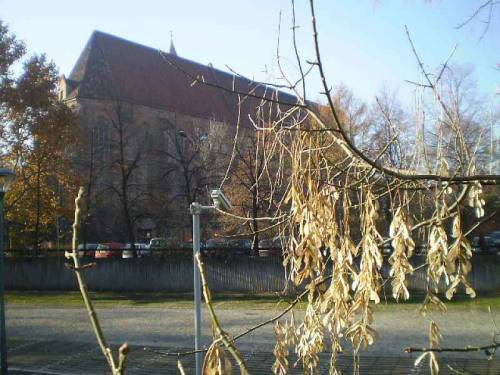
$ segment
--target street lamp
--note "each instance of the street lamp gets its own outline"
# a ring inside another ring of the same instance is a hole
[[[4,289],[4,245],[3,241],[4,225],[3,221],[4,201],[4,196],[15,176],[14,172],[8,169],[0,168],[0,366],[1,374],[7,374],[7,352],[6,341],[5,318]]]
[[[196,202],[192,202],[190,206],[190,213],[192,214],[193,222],[193,260],[194,282],[195,324],[195,345],[196,375],[201,375],[202,366],[201,339],[201,285],[200,274],[196,259],[197,255],[200,251],[200,216],[203,211],[215,209],[228,210],[232,208],[231,202],[229,200],[220,189],[214,189],[211,193],[211,198],[213,202],[213,206],[204,206]]]

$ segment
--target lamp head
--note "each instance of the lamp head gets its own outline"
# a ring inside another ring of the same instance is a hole
[[[3,168],[0,168],[0,192],[6,193],[5,192],[9,190],[10,185],[13,180],[15,176],[15,173],[11,170]]]
[[[215,189],[211,191],[211,196],[213,203],[215,207],[221,210],[227,211],[232,209],[232,205],[230,201],[220,189]]]

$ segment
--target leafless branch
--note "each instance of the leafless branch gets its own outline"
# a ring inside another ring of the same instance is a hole
[[[79,288],[87,311],[99,346],[104,356],[113,375],[121,375],[124,373],[127,356],[129,348],[126,343],[121,346],[119,350],[119,355],[118,364],[116,364],[111,349],[107,343],[99,321],[98,317],[88,293],[86,285],[83,278],[82,271],[90,266],[87,265],[81,266],[78,253],[77,244],[81,209],[80,204],[84,191],[83,187],[81,187],[75,200],[75,212],[73,225],[72,252],[65,254],[67,258],[73,259],[73,267]]]

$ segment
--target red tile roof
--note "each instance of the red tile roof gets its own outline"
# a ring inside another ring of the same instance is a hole
[[[297,102],[295,97],[251,80],[182,58],[174,54],[167,53],[95,30],[74,67],[68,79],[72,84],[73,91],[68,93],[68,97],[120,100],[198,117],[216,120],[232,124],[236,123],[238,111],[238,95],[228,92],[234,87],[237,91],[247,92],[251,91],[260,96],[271,97],[278,97],[281,102],[293,104]],[[247,97],[242,106],[242,124],[248,125],[248,114],[253,114],[261,102],[258,98]],[[193,78],[188,77],[202,77],[207,82],[225,87],[226,91],[202,84],[192,85]]]

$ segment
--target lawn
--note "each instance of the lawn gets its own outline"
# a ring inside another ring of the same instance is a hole
[[[144,307],[188,308],[193,306],[193,298],[192,294],[150,293],[128,293],[106,292],[90,292],[91,299],[96,306],[103,307],[131,306]],[[36,291],[7,291],[5,295],[6,304],[38,305],[51,306],[79,307],[83,305],[83,301],[79,292],[67,291],[58,292]],[[225,308],[271,308],[276,305],[278,298],[273,295],[252,296],[239,294],[226,294],[214,296],[214,302],[218,307]],[[283,302],[284,307],[287,304]]]
[[[191,308],[193,303],[191,294],[146,293],[90,292],[91,297],[96,306],[103,307],[116,307],[121,306],[179,308]],[[64,307],[81,307],[83,303],[79,292],[67,291],[60,292],[16,291],[9,291],[5,293],[6,304],[29,305],[59,306]],[[276,295],[214,294],[213,299],[217,308],[228,309],[237,308],[268,309],[285,308],[293,298],[281,299]],[[449,309],[483,309],[490,305],[492,309],[500,309],[500,295],[487,295],[471,299],[465,296],[457,296],[451,301],[446,302]],[[410,308],[417,308],[423,297],[417,296],[404,303],[399,303],[398,306]],[[377,307],[377,309],[388,309],[397,304],[391,297],[387,296]],[[305,305],[301,302],[300,307]]]

